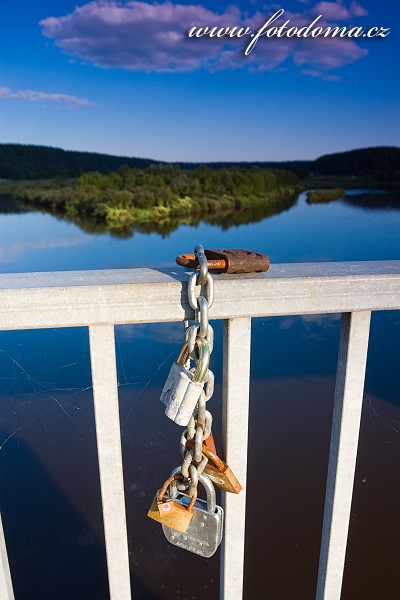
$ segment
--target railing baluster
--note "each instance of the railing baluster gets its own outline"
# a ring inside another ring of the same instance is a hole
[[[10,572],[7,551],[1,517],[0,515],[0,596],[1,600],[14,600],[13,587]]]
[[[333,417],[324,516],[320,555],[318,580],[316,600],[339,600],[341,593],[353,488],[362,405],[371,312],[367,311],[342,314]]]
[[[113,325],[89,326],[90,351],[98,453],[105,537],[109,582],[110,596],[112,600],[130,600],[131,596],[130,586],[129,563],[126,522],[120,428],[116,366],[114,330]]]
[[[225,512],[225,531],[221,551],[220,596],[221,600],[238,600],[242,598],[243,590],[244,546],[245,538],[246,486],[248,431],[250,364],[251,318],[246,317],[232,319],[224,321],[224,352],[223,369],[224,375],[223,390],[223,440],[226,460],[244,488],[238,495],[232,494],[222,494],[223,505]]]

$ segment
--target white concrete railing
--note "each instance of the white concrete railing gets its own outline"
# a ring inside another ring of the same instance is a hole
[[[371,310],[400,309],[400,261],[289,264],[273,265],[266,274],[220,275],[215,277],[215,300],[209,318],[224,320],[223,419],[224,456],[242,483],[246,482],[248,422],[251,317],[331,313],[342,313],[342,318],[325,507],[316,598],[320,600],[339,600],[341,592],[361,413]],[[112,600],[129,600],[131,595],[124,494],[114,336],[114,324],[178,321],[194,316],[186,295],[187,274],[177,268],[168,270],[141,269],[0,275],[0,330],[87,326],[89,330],[97,441],[110,594]],[[246,491],[238,495],[228,495],[224,498],[225,528],[221,557],[221,599],[238,600],[242,598]],[[0,519],[0,599],[7,600],[14,598],[3,531]]]

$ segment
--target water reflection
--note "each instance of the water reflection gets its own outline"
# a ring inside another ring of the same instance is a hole
[[[124,239],[132,237],[137,232],[146,234],[157,233],[163,237],[169,235],[183,225],[196,227],[203,223],[213,224],[221,226],[224,231],[231,227],[258,222],[271,216],[287,210],[295,204],[297,194],[286,194],[269,201],[264,205],[258,202],[254,207],[243,206],[239,201],[222,208],[217,212],[205,214],[195,214],[186,216],[166,217],[159,216],[156,221],[152,221],[119,227],[115,230],[106,224],[103,220],[99,221],[79,215],[72,219],[57,207],[47,206],[45,210],[38,210],[46,214],[52,214],[54,217],[74,223],[83,231],[90,234],[109,233],[118,238]],[[34,209],[35,205],[25,201],[20,201],[15,205],[21,212]],[[0,204],[0,215],[2,213]]]
[[[0,195],[0,214],[17,214],[29,212],[33,211],[33,209],[24,208],[20,205],[14,200],[13,196],[9,195]]]
[[[357,190],[348,190],[343,200],[344,202],[362,210],[374,210],[379,211],[396,210],[400,210],[400,192],[391,190],[383,191],[375,190],[376,191]]]

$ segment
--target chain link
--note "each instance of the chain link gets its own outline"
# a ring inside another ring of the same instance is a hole
[[[197,273],[195,272],[190,275],[188,286],[188,298],[190,306],[196,311],[198,308],[197,299],[200,295],[204,297],[207,301],[209,309],[213,305],[214,299],[214,282],[211,275],[208,272],[205,284],[201,286],[199,296],[196,295],[197,277]],[[204,287],[204,294],[203,292]]]
[[[206,402],[211,398],[214,392],[215,378],[214,374],[209,368],[206,377],[204,390],[205,400]]]
[[[204,249],[202,245],[198,244],[195,248],[194,251],[197,261],[198,261],[200,270],[197,276],[197,281],[198,285],[203,285],[207,279],[208,273],[208,262],[204,252]]]
[[[196,338],[200,337],[199,332],[200,327],[200,323],[196,323],[193,325],[189,325],[189,323],[185,329],[185,338],[188,344],[188,350],[189,358],[193,358],[195,361],[198,357],[194,353],[194,349],[196,342]],[[214,332],[212,327],[208,324],[206,337],[205,335],[204,338],[207,342],[209,349],[210,354],[212,353],[214,344]]]
[[[203,472],[208,462],[208,458],[202,455],[202,442],[210,436],[212,427],[212,415],[206,408],[206,404],[212,396],[214,391],[214,374],[209,368],[205,380],[205,388],[201,394],[195,409],[186,429],[181,436],[180,445],[180,451],[182,458],[181,472],[185,480],[177,487],[182,490],[186,489],[189,496],[193,496],[197,491],[199,477]],[[190,320],[185,320],[185,338],[187,342],[189,358],[198,359],[196,353],[197,341],[203,340],[207,343],[210,355],[213,351],[214,339],[214,332],[209,322],[209,311],[214,301],[214,281],[208,270],[208,263],[204,253],[203,246],[197,245],[194,250],[200,270],[190,275],[188,283],[188,302],[195,312],[194,323],[190,325]],[[187,441],[193,441],[193,448],[189,450],[187,446]],[[196,289],[200,286],[199,295],[196,295]]]

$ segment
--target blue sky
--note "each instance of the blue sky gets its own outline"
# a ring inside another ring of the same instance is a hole
[[[365,146],[399,145],[400,129],[399,36],[400,6],[396,1],[354,0],[331,1],[293,0],[276,4],[254,1],[235,3],[216,1],[147,2],[111,0],[87,1],[23,1],[2,4],[0,47],[0,142],[43,144],[64,148],[177,161],[313,159],[322,154]],[[305,40],[261,38],[249,56],[242,54],[248,40],[188,39],[185,35],[189,25],[250,25],[255,32],[279,8],[285,9],[285,19],[290,18],[293,25],[309,24],[316,14],[322,14],[326,24],[369,27],[380,26],[392,29],[386,39],[338,40],[327,39]]]

